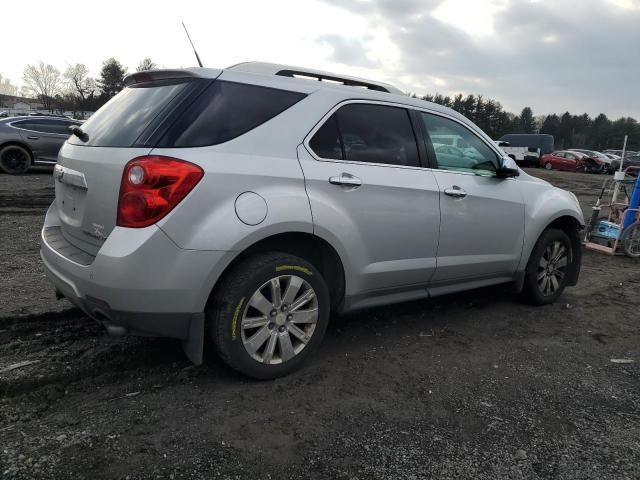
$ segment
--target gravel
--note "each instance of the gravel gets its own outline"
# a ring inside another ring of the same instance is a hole
[[[502,286],[334,317],[319,353],[294,375],[273,381],[254,382],[232,373],[214,357],[199,367],[192,367],[175,340],[152,338],[114,338],[65,301],[56,301],[39,263],[39,230],[53,191],[50,170],[19,177],[0,175],[0,434],[0,478],[148,479],[155,478],[221,479],[268,478],[350,479],[495,478],[612,479],[640,479],[640,327],[638,323],[640,272],[636,260],[585,252],[581,281],[552,306],[529,307]],[[532,173],[577,194],[587,215],[604,177],[533,169]]]

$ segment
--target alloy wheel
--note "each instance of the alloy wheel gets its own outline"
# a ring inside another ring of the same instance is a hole
[[[244,311],[241,322],[242,342],[248,354],[258,362],[266,364],[278,364],[286,362],[300,353],[307,345],[315,331],[318,320],[318,300],[315,291],[307,281],[295,275],[283,275],[271,279],[258,288],[250,298]]]
[[[539,290],[543,296],[551,296],[560,288],[566,276],[569,257],[569,253],[567,247],[561,242],[556,240],[546,247],[539,261],[537,280]]]

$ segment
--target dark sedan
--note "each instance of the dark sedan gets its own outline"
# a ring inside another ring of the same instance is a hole
[[[640,167],[640,154],[635,154],[633,155],[626,155],[623,164],[623,170],[629,167]],[[614,171],[620,169],[620,160],[613,160],[611,166]],[[637,169],[631,172],[634,175],[636,175]]]
[[[71,134],[69,127],[73,125],[81,125],[81,123],[67,118],[43,116],[37,117],[31,116],[29,117],[12,117],[0,119],[0,170],[10,174],[20,174],[25,172],[32,166],[55,165],[59,149]]]

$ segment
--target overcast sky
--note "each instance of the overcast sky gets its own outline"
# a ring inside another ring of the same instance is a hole
[[[518,112],[528,104],[536,115],[567,111],[595,115],[604,111],[609,117],[632,116],[640,119],[640,0],[310,0],[156,1],[86,0],[75,2],[52,0],[31,0],[27,2],[3,0],[1,5],[3,46],[0,50],[0,74],[21,85],[24,65],[42,60],[64,70],[69,63],[85,63],[96,76],[104,59],[113,55],[132,71],[143,57],[149,56],[162,67],[194,66],[195,61],[179,21],[184,20],[206,66],[223,67],[247,60],[269,61],[310,67],[386,81],[419,95],[427,93],[478,93],[500,100],[508,111]]]

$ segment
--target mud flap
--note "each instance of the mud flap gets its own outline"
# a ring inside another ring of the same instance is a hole
[[[182,341],[182,348],[189,359],[196,365],[201,365],[203,362],[204,334],[205,316],[204,312],[201,313],[193,314],[190,319],[189,330],[187,339]]]
[[[513,293],[518,294],[522,293],[524,286],[526,275],[526,271],[521,271],[523,272],[517,272],[514,276],[514,280],[512,283],[512,288]]]

